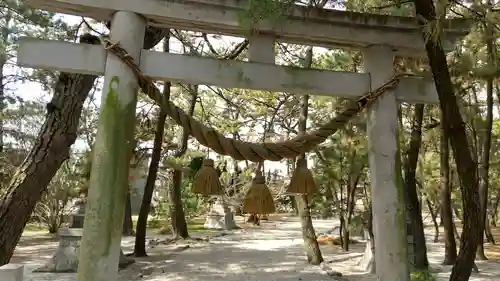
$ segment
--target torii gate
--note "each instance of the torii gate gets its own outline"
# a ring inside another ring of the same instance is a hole
[[[414,18],[400,17],[308,8],[296,5],[279,28],[265,20],[258,24],[259,35],[250,38],[249,62],[231,61],[141,50],[146,25],[240,36],[248,35],[248,30],[239,25],[238,16],[249,3],[245,0],[153,0],[29,0],[33,7],[62,13],[112,21],[111,40],[118,41],[140,65],[142,73],[156,79],[185,83],[213,85],[228,88],[238,88],[356,98],[381,85],[393,75],[393,60],[395,55],[426,56],[420,28]],[[114,56],[108,56],[101,46],[23,38],[19,43],[18,64],[22,66],[105,76],[105,91],[103,91],[84,232],[77,281],[116,281],[120,246],[127,174],[127,148],[132,139],[138,88],[136,79],[130,69]],[[376,272],[380,281],[404,281],[409,279],[404,214],[404,202],[400,171],[396,169],[399,156],[397,133],[398,129],[397,102],[424,103],[438,103],[437,95],[433,82],[422,78],[403,78],[393,92],[382,96],[370,109],[368,116],[369,164],[371,176],[374,222]],[[365,73],[356,73],[292,68],[274,65],[274,40],[307,45],[363,49]],[[470,22],[463,20],[449,20],[444,22],[443,47],[450,50],[456,40],[468,33]],[[116,167],[105,172],[106,165]]]

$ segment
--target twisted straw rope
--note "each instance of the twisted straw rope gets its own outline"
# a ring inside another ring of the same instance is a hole
[[[222,155],[227,155],[237,160],[246,160],[254,162],[263,162],[264,160],[279,161],[285,158],[293,158],[303,153],[310,151],[323,142],[331,135],[341,128],[351,119],[371,104],[386,91],[396,86],[400,78],[410,74],[397,74],[378,88],[355,101],[350,101],[345,110],[344,110],[327,123],[315,130],[305,135],[300,136],[281,142],[274,143],[268,142],[259,143],[245,142],[226,137],[212,128],[207,127],[189,115],[166,98],[156,86],[151,78],[142,74],[138,65],[132,57],[119,44],[119,42],[113,43],[108,38],[102,38],[102,42],[106,50],[116,56],[129,66],[138,79],[138,83],[144,93],[159,105],[176,123],[182,127],[201,144],[209,148]]]

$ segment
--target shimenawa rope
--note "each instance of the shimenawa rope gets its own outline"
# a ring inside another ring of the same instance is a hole
[[[146,95],[156,102],[176,123],[182,127],[201,144],[212,149],[219,154],[231,156],[235,160],[246,160],[254,162],[263,162],[264,160],[279,161],[285,158],[293,158],[303,153],[309,152],[345,125],[348,121],[370,105],[380,96],[386,91],[396,86],[399,81],[402,77],[410,76],[412,74],[396,74],[390,79],[382,85],[373,91],[354,101],[350,101],[344,110],[328,122],[317,129],[312,131],[305,135],[300,136],[281,142],[272,143],[268,142],[259,143],[245,142],[229,138],[218,132],[213,128],[209,128],[187,114],[180,108],[164,97],[156,86],[151,78],[142,74],[138,65],[132,57],[120,46],[119,42],[113,43],[108,38],[102,38],[102,42],[106,51],[116,56],[129,66],[138,79],[139,85]]]

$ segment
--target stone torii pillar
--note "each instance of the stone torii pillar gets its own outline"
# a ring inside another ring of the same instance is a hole
[[[115,281],[117,277],[125,202],[127,193],[127,178],[130,160],[128,156],[135,126],[135,116],[138,88],[137,80],[132,71],[119,58],[109,55],[106,60],[104,85],[102,94],[97,133],[93,154],[93,163],[91,172],[89,192],[85,215],[83,236],[80,251],[77,281]],[[118,41],[129,53],[134,59],[139,60],[145,33],[145,20],[141,16],[131,12],[119,11],[113,17],[111,32],[111,40]]]
[[[379,281],[406,281],[410,280],[407,251],[406,214],[404,199],[404,188],[402,180],[398,133],[398,104],[395,93],[391,90],[379,97],[369,110],[367,124],[369,162],[371,186],[375,251],[375,269]],[[394,72],[393,68],[394,54],[392,49],[385,46],[376,45],[363,50],[365,72],[370,73],[371,88],[376,89],[393,76]]]

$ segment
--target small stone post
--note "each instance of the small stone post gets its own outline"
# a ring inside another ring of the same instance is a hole
[[[367,127],[369,146],[369,163],[371,178],[374,239],[375,245],[375,264],[378,280],[403,281],[410,281],[407,253],[407,247],[404,194],[401,172],[401,162],[399,150],[398,129],[398,104],[393,90],[381,95],[368,111],[368,123]],[[373,46],[364,50],[364,56],[365,72],[370,73],[371,87],[374,90],[392,77],[394,55],[392,49],[382,46]]]
[[[115,281],[117,277],[125,202],[127,193],[127,180],[129,165],[130,147],[133,137],[138,88],[137,80],[131,70],[116,57],[110,54],[107,58],[105,70],[105,78],[101,102],[97,135],[93,153],[93,158],[89,190],[84,223],[84,228],[78,266],[77,281]],[[113,17],[111,33],[111,40],[120,43],[134,59],[139,60],[145,32],[145,20],[141,16],[131,12],[119,11]]]
[[[20,264],[9,264],[11,263],[0,266],[0,280],[3,281],[23,281],[24,277],[24,265]]]

